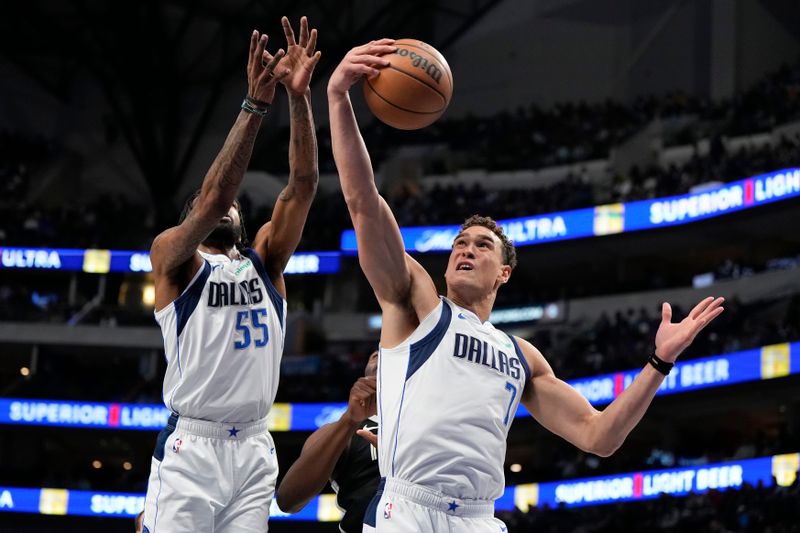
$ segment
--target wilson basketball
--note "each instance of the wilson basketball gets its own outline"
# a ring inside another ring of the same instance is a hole
[[[376,117],[388,125],[403,130],[414,130],[430,125],[444,113],[451,99],[453,87],[452,75],[448,64],[443,55],[433,47],[421,41],[413,39],[400,39],[395,41],[396,51],[385,57],[390,60],[390,65],[382,69],[376,77],[364,79],[364,92],[367,104]]]

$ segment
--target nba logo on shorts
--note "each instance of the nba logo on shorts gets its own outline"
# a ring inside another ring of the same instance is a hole
[[[391,502],[387,502],[385,505],[384,510],[384,519],[390,519],[392,515],[393,504]]]
[[[178,453],[182,444],[182,439],[176,439],[173,444],[173,452]]]

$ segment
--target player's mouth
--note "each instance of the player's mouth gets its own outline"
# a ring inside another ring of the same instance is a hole
[[[458,262],[456,265],[456,271],[470,271],[474,270],[474,266],[471,262],[461,261],[463,262]]]
[[[232,218],[228,215],[224,215],[220,220],[221,223],[230,223],[232,222]]]

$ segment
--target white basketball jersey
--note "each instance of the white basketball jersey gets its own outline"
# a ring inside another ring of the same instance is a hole
[[[163,333],[167,365],[163,386],[163,400],[168,409],[182,416],[218,422],[248,422],[266,417],[274,401],[278,384],[280,363],[284,346],[286,303],[272,284],[258,255],[254,250],[248,248],[243,259],[232,260],[226,256],[202,253],[203,265],[180,296],[154,315]]]
[[[457,498],[495,500],[504,492],[504,465],[507,434],[526,384],[530,379],[530,369],[515,340],[444,297],[440,303],[421,323],[412,335],[401,345],[391,349],[381,348],[378,369],[379,459],[381,475],[421,485]]]

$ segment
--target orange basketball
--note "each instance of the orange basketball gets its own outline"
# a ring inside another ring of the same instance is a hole
[[[395,41],[397,51],[384,57],[390,60],[390,65],[381,69],[377,76],[365,79],[363,87],[367,104],[376,117],[388,125],[403,130],[414,130],[430,125],[440,117],[446,109],[451,99],[453,88],[452,75],[448,64],[443,55],[433,47],[421,41],[413,39],[400,39]]]

